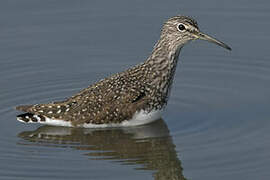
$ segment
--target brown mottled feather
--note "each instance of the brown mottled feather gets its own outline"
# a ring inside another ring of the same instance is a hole
[[[135,112],[142,109],[144,110],[148,110],[150,104],[154,104],[153,100],[151,100],[155,94],[160,94],[159,90],[154,87],[151,87],[148,76],[153,74],[149,71],[139,71],[137,70],[143,68],[147,69],[149,66],[142,64],[125,72],[117,74],[109,78],[103,80],[79,92],[79,93],[64,101],[56,102],[45,104],[19,106],[15,109],[43,116],[53,119],[61,119],[67,121],[71,121],[74,126],[86,123],[99,124],[116,123],[120,123],[125,120],[131,119]]]

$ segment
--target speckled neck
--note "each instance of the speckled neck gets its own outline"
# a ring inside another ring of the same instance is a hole
[[[164,94],[166,98],[166,102],[167,101],[173,80],[177,64],[180,51],[182,47],[181,45],[178,45],[176,40],[167,40],[169,39],[161,37],[161,38],[156,44],[153,49],[152,53],[146,61],[145,64],[149,65],[151,67],[152,71],[152,78],[151,76],[152,81],[151,83],[161,90]]]

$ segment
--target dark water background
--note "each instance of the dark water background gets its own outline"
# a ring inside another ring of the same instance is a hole
[[[218,1],[211,0],[199,1],[165,1],[161,0],[149,1],[128,1],[124,0],[112,1],[30,0],[0,0],[0,170],[0,179],[6,180],[13,179],[110,179],[121,180],[154,179],[158,180],[173,179],[228,180],[226,179],[265,180],[270,179],[270,146],[269,142],[270,118],[270,51],[269,47],[270,37],[270,1],[265,0],[253,1],[236,0]],[[153,124],[134,128],[99,130],[64,128],[21,124],[14,119],[18,113],[14,109],[15,105],[46,102],[60,100],[71,95],[104,77],[123,70],[144,60],[150,53],[154,44],[158,40],[161,24],[169,17],[178,14],[190,15],[197,19],[201,30],[221,39],[232,47],[233,51],[229,52],[212,44],[201,41],[192,42],[182,50],[169,103],[163,119]]]

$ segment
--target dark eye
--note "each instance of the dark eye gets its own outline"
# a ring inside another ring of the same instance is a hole
[[[183,24],[179,24],[178,27],[179,30],[182,31],[186,29],[184,25]]]

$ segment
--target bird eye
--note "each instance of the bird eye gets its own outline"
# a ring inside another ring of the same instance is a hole
[[[179,24],[178,27],[179,30],[182,31],[186,29],[184,25],[183,24]]]

